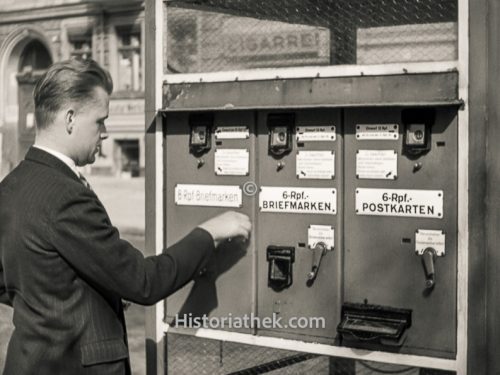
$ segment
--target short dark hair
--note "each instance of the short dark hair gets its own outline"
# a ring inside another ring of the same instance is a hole
[[[69,101],[78,101],[83,104],[94,99],[94,88],[101,87],[110,95],[113,89],[113,84],[112,79],[108,71],[103,68],[95,61],[91,59],[85,60],[72,58],[74,59],[57,62],[50,66],[35,86],[33,94],[35,107],[35,116],[37,128],[42,129],[46,128],[53,122],[56,115],[63,105]]]

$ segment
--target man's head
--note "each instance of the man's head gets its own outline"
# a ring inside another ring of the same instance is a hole
[[[35,115],[37,127],[37,141],[57,149],[72,158],[76,164],[81,166],[86,164],[93,163],[102,141],[107,138],[104,122],[108,115],[109,103],[109,97],[113,88],[112,80],[108,72],[99,66],[95,61],[71,59],[53,64],[37,83],[34,90]]]

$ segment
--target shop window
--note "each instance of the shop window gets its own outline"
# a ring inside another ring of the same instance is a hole
[[[117,168],[119,175],[123,177],[137,177],[140,175],[139,154],[139,141],[136,139],[123,139],[121,140],[115,140],[115,164]]]
[[[92,32],[91,28],[68,30],[68,39],[70,51],[70,56],[76,58],[82,59],[84,60],[92,58]]]
[[[37,40],[32,40],[25,48],[22,54],[19,65],[19,72],[38,70],[42,70],[48,68],[52,62],[52,60],[48,51],[44,44]]]
[[[144,91],[143,78],[141,48],[141,35],[139,26],[131,26],[123,27],[123,26],[116,29],[117,33],[118,47],[117,91]]]

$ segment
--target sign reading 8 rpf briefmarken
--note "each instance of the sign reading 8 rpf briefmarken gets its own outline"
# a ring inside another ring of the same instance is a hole
[[[175,203],[179,206],[199,206],[222,207],[242,207],[242,191],[240,187],[235,185],[209,185],[187,184],[177,184],[175,187]]]
[[[355,194],[355,206],[356,214],[361,215],[394,216],[431,218],[443,218],[443,190],[425,190],[403,189],[381,189],[357,188]]]

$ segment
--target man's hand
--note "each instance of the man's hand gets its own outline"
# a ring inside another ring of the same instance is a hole
[[[224,213],[214,217],[199,225],[199,227],[209,232],[214,240],[215,248],[223,241],[227,239],[231,239],[233,237],[242,237],[246,240],[248,240],[252,226],[250,219],[247,215],[232,211],[228,211]]]

